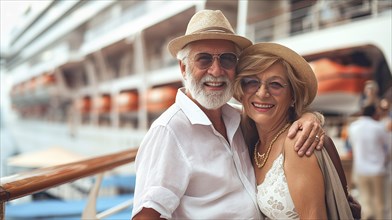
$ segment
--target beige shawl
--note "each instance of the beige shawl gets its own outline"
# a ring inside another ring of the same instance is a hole
[[[324,148],[320,151],[316,151],[314,152],[318,160],[324,179],[326,197],[327,211],[328,219],[354,219],[352,215],[350,207],[337,172],[333,163],[329,156],[328,152]]]

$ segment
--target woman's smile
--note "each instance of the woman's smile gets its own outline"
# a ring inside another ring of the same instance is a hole
[[[252,102],[252,104],[256,111],[265,112],[266,112],[273,108],[276,105],[266,103]]]

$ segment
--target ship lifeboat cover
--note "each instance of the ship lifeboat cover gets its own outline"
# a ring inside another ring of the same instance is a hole
[[[93,100],[94,109],[100,114],[102,113],[106,113],[110,112],[111,108],[111,96],[109,95],[100,95],[102,96],[95,97]]]
[[[82,113],[86,113],[90,112],[91,108],[91,98],[87,96],[76,100],[75,103],[75,107],[77,110],[78,111]]]
[[[344,65],[326,58],[325,58],[314,61],[310,62],[311,65],[316,75],[318,82],[318,93],[316,98],[312,104],[312,108],[319,111],[337,113],[353,114],[359,110],[359,101],[366,81],[372,77],[371,68],[352,64]]]
[[[147,91],[147,111],[153,113],[158,113],[163,111],[170,107],[175,101],[176,94],[178,89],[176,87],[170,86],[163,86],[161,87],[153,88]]]
[[[125,91],[127,92],[122,92],[116,96],[116,104],[119,112],[124,113],[124,112],[128,112],[137,111],[138,109],[139,98],[138,97],[138,93],[134,91]]]

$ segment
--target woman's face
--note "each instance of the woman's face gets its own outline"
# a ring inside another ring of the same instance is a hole
[[[283,123],[287,123],[289,113],[288,111],[293,102],[289,81],[286,73],[286,69],[279,63],[275,63],[265,71],[249,77],[244,77],[241,81],[241,85],[245,95],[242,98],[242,103],[244,107],[245,113],[259,125],[277,126]]]

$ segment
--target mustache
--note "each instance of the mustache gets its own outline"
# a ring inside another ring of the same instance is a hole
[[[210,82],[223,82],[227,84],[231,82],[230,81],[228,77],[227,76],[223,76],[215,77],[211,75],[207,75],[203,77],[200,81],[201,83]]]

